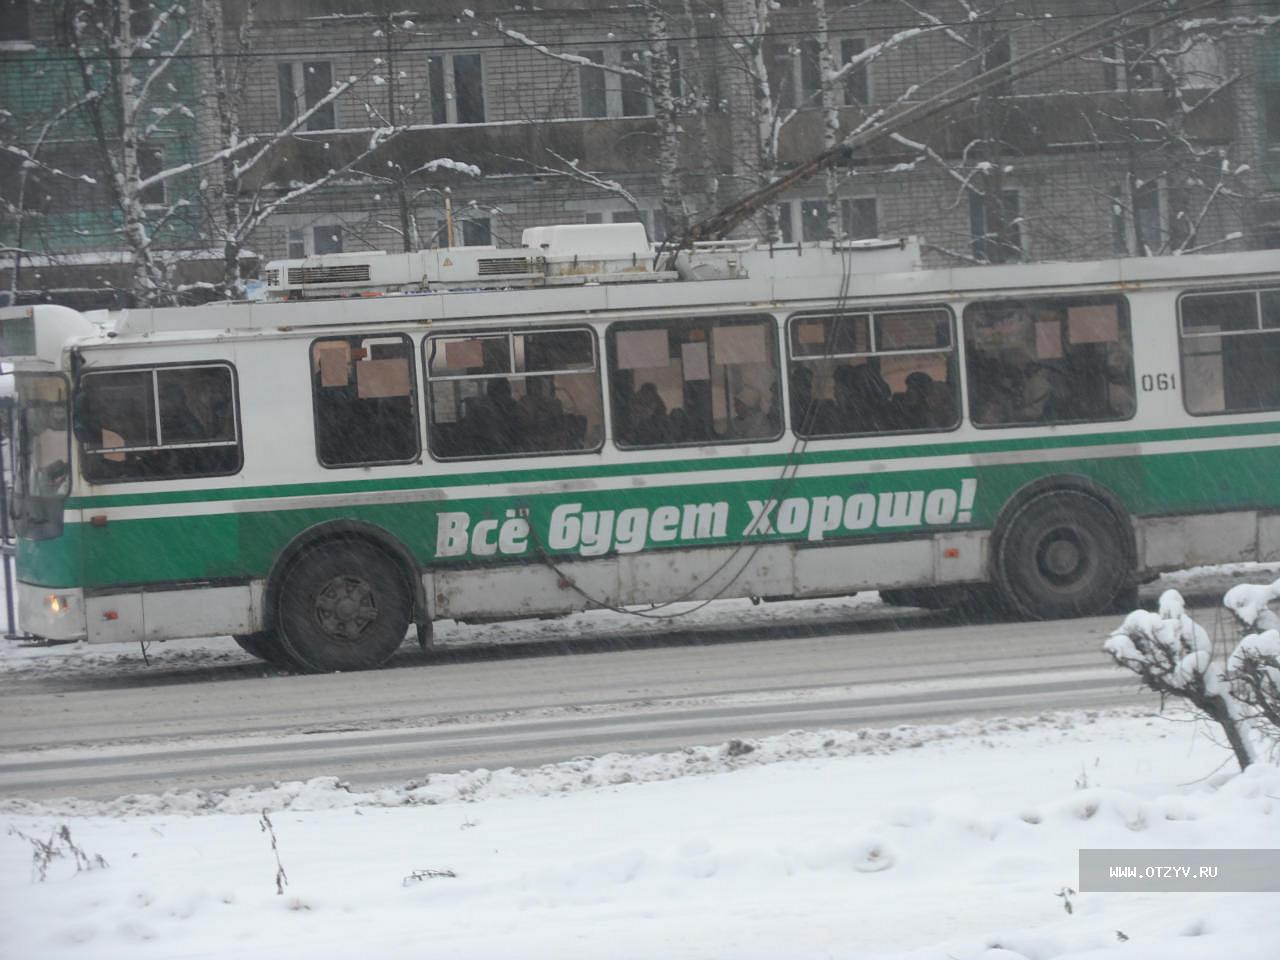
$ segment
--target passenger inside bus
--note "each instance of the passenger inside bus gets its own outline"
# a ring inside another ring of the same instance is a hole
[[[734,393],[733,404],[734,413],[726,435],[740,439],[767,438],[777,432],[771,417],[763,408],[763,398],[759,390],[749,385],[743,385]]]

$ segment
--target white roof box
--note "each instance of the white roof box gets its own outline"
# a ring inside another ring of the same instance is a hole
[[[619,223],[615,224],[582,224],[552,225],[528,228],[523,231],[521,243],[524,247],[542,251],[547,258],[570,257],[576,256],[598,260],[635,257],[644,258],[651,254],[644,225],[639,223]]]

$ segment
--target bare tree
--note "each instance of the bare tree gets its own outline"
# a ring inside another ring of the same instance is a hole
[[[350,178],[388,185],[398,197],[405,250],[416,248],[405,182],[410,175],[433,168],[429,162],[398,178],[383,172],[398,169],[395,161],[383,158],[387,146],[412,126],[420,93],[401,101],[396,95],[395,33],[399,20],[389,15],[370,15],[368,20],[385,45],[386,54],[332,85],[330,89],[273,130],[247,132],[242,128],[248,72],[256,67],[255,44],[258,39],[257,0],[246,0],[229,16],[222,0],[198,0],[202,37],[208,53],[210,82],[218,128],[217,178],[201,181],[201,198],[207,217],[223,246],[223,276],[220,293],[228,299],[243,296],[245,267],[242,254],[250,237],[272,216],[332,182]],[[313,118],[337,102],[356,100],[368,126],[359,132],[327,136],[321,145],[325,160],[318,168],[297,163],[297,154],[308,146],[303,138]],[[386,91],[382,102],[364,92]],[[278,180],[285,179],[289,184],[281,189]],[[370,162],[383,157],[382,166]]]

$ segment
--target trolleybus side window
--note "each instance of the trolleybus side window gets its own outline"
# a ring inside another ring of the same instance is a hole
[[[789,323],[791,362],[790,392],[792,429],[801,437],[843,436],[921,430],[950,430],[959,424],[959,409],[951,312],[943,308],[919,309],[880,309],[837,315],[802,315],[793,317]]]
[[[1187,411],[1195,415],[1247,412],[1280,409],[1280,378],[1275,375],[1280,366],[1280,288],[1261,290],[1185,294],[1179,299],[1183,392]]]
[[[237,430],[235,381],[232,368],[224,363],[153,368],[86,372],[80,379],[80,393],[76,403],[76,432],[83,445],[85,477],[94,483],[234,474],[241,466],[241,450]]]
[[[769,316],[738,316],[615,324],[608,332],[614,439],[620,447],[651,447],[774,439],[779,435],[781,419],[775,321]]]
[[[431,336],[424,344],[429,392],[429,444],[432,455],[440,459],[473,459],[524,454],[546,454],[594,451],[601,446],[604,434],[600,377],[594,333],[584,328],[563,330],[529,331],[512,330],[471,334]]]
[[[1131,335],[1127,301],[1118,296],[1094,296],[972,302],[964,311],[967,377],[972,421],[981,427],[1119,420],[1133,417],[1136,409]]]
[[[317,455],[322,466],[332,467],[416,461],[420,451],[411,340],[405,335],[385,335],[332,337],[315,341],[310,349]]]

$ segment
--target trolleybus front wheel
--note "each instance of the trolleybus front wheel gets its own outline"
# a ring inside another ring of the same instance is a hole
[[[1059,490],[1038,495],[1016,510],[999,542],[997,582],[1005,599],[1021,614],[1034,620],[1098,615],[1113,610],[1118,599],[1132,584],[1132,570],[1118,517],[1100,501],[1078,490]]]
[[[410,619],[411,595],[400,569],[386,554],[363,540],[328,540],[311,548],[288,569],[280,588],[278,637],[282,651],[304,669],[319,672],[369,669],[384,663],[404,641]]]
[[[281,648],[278,638],[274,632],[267,632],[233,636],[234,641],[244,650],[253,656],[264,661],[283,668],[291,668],[295,666]]]

